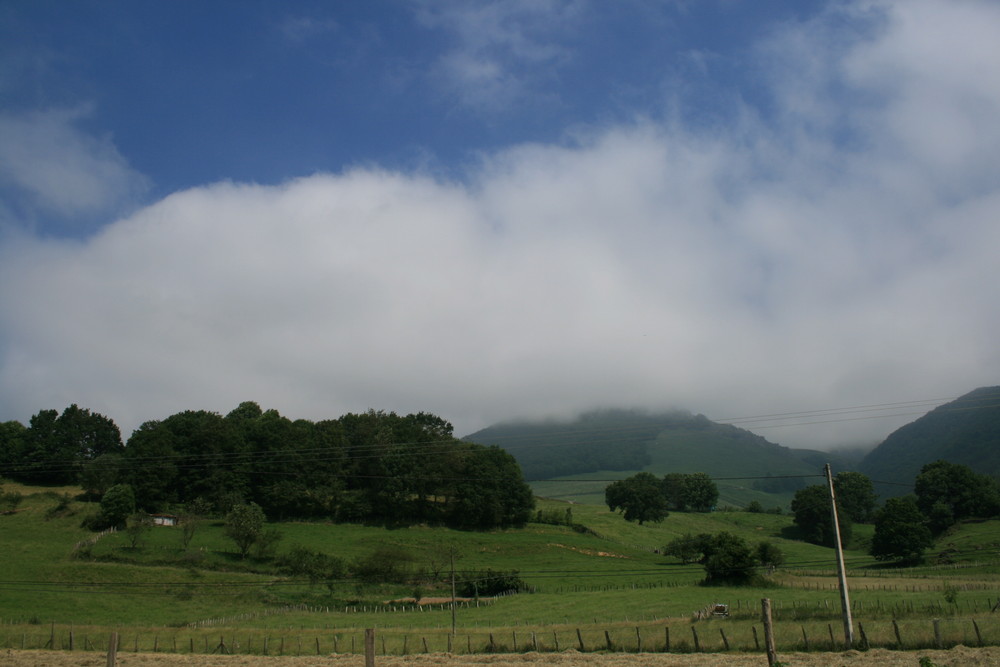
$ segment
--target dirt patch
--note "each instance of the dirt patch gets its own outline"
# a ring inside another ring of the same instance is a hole
[[[719,667],[766,666],[765,656],[731,653],[687,655],[669,654],[582,654],[572,650],[559,653],[534,653],[474,656],[442,654],[378,657],[375,664],[381,667],[428,666],[459,667],[463,665],[490,665],[496,667],[528,667],[538,665],[609,667]],[[792,667],[915,667],[924,655],[940,667],[991,667],[1000,664],[1000,647],[974,648],[959,646],[951,650],[897,651],[877,649],[866,652],[852,651],[837,653],[781,653],[779,659]],[[224,656],[120,653],[117,660],[120,667],[234,667],[241,665],[252,667],[351,667],[364,665],[364,657],[359,655],[336,655],[301,657]],[[12,667],[106,667],[106,654],[99,653],[0,650],[0,665]]]
[[[566,549],[586,555],[612,558],[629,559],[629,556],[613,553],[614,552],[597,551],[590,549],[567,546],[559,543],[549,543],[548,546],[556,547]]]

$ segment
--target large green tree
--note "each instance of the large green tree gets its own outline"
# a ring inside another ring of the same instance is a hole
[[[797,491],[791,503],[791,507],[794,517],[794,522],[805,540],[812,543],[831,547],[835,545],[835,539],[828,487],[822,485],[812,485]],[[852,531],[850,519],[846,516],[838,516],[842,541],[845,545],[849,542]]]
[[[870,550],[871,555],[880,560],[892,560],[904,563],[915,563],[921,561],[925,550],[933,545],[933,538],[926,524],[925,517],[919,508],[915,496],[888,498],[883,507],[876,513],[874,523],[875,527]]]
[[[686,505],[698,512],[710,512],[715,507],[719,494],[716,484],[706,473],[700,472],[686,475],[683,485]]]
[[[959,521],[973,517],[986,518],[1000,515],[1000,485],[991,477],[977,474],[967,466],[939,460],[923,466],[914,483],[917,507],[928,519],[928,525],[932,532],[937,534]]]
[[[457,466],[451,474],[457,476],[451,484],[445,485],[447,511],[446,522],[459,527],[482,529],[500,526],[522,526],[528,521],[534,508],[534,496],[529,486],[524,482],[520,468],[513,456],[498,447],[470,446],[467,450],[453,454]]]
[[[868,523],[871,519],[877,503],[877,497],[871,479],[862,473],[850,471],[845,471],[837,474],[833,479],[838,511],[855,523]]]
[[[667,473],[660,484],[669,509],[676,511],[694,511],[707,512],[714,508],[718,498],[718,490],[716,484],[706,473]]]
[[[47,484],[71,484],[77,482],[79,473],[85,464],[105,454],[121,453],[123,449],[120,431],[111,419],[73,404],[60,413],[55,410],[41,410],[31,418],[28,428],[21,434],[19,451],[12,476],[27,482]]]
[[[721,532],[710,537],[706,542],[703,548],[706,577],[705,583],[711,585],[747,584],[754,578],[758,562],[754,549],[742,538],[727,532]]]
[[[611,511],[621,511],[625,519],[629,521],[637,521],[640,525],[648,521],[657,522],[662,520],[668,515],[666,499],[663,494],[660,480],[653,474],[646,472],[640,472],[628,478],[614,482],[606,487],[605,495],[606,503]]]

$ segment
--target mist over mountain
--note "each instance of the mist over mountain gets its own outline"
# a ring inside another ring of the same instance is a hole
[[[823,468],[820,461],[827,453],[783,447],[747,430],[731,425],[714,422],[702,415],[680,410],[653,413],[635,410],[606,409],[585,413],[572,420],[524,421],[497,424],[464,437],[476,443],[500,446],[518,459],[527,480],[540,480],[599,471],[701,472],[720,477],[762,477],[752,482],[756,488],[770,492],[785,492],[803,485],[800,480],[781,480],[785,476],[818,474]]]
[[[901,495],[911,491],[913,481],[923,465],[940,459],[969,466],[979,473],[1000,477],[1000,386],[979,388],[931,411],[925,415],[893,432],[861,461],[858,469],[875,480],[877,490],[884,495]]]

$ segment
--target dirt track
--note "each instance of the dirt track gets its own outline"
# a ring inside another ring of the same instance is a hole
[[[375,664],[381,667],[399,667],[414,665],[457,667],[464,665],[490,665],[496,667],[529,667],[536,665],[611,667],[699,667],[764,666],[768,663],[763,655],[725,654],[678,655],[672,654],[583,654],[571,650],[560,653],[454,656],[446,654],[415,655],[399,657],[378,657]],[[960,646],[948,651],[891,651],[878,649],[867,652],[850,651],[839,653],[782,653],[778,659],[791,667],[917,667],[921,657],[927,656],[939,667],[993,666],[1000,665],[1000,646],[977,649]],[[365,659],[358,655],[342,655],[299,657],[222,656],[119,653],[118,660],[119,667],[237,667],[362,667]],[[105,654],[97,653],[7,650],[0,652],[0,666],[9,667],[106,667],[107,661]]]

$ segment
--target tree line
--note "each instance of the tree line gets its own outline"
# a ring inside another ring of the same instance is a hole
[[[713,510],[719,494],[714,482],[706,473],[668,473],[661,479],[648,472],[642,472],[612,483],[605,488],[605,501],[611,511],[620,511],[625,519],[643,524],[648,521],[658,522],[667,517],[670,510],[707,512]]]
[[[967,466],[939,460],[923,466],[914,481],[914,494],[888,498],[879,509],[873,483],[866,475],[856,472],[841,472],[833,480],[838,509],[841,539],[846,544],[850,542],[853,523],[873,523],[874,531],[869,551],[876,559],[906,564],[922,562],[925,551],[934,544],[934,539],[959,522],[975,518],[985,519],[1000,516],[1000,484],[990,476],[978,474]],[[823,485],[813,485],[796,492],[791,507],[800,537],[815,544],[834,546],[834,533],[828,488]]]
[[[422,412],[403,416],[375,410],[322,421],[290,420],[274,410],[263,411],[255,402],[244,402],[225,416],[210,411],[184,411],[160,420],[144,422],[125,442],[111,419],[73,405],[62,412],[43,410],[32,417],[27,428],[18,422],[0,423],[0,468],[6,477],[33,484],[80,484],[91,498],[100,498],[115,485],[129,485],[137,507],[147,512],[166,512],[189,504],[223,516],[238,504],[257,503],[271,520],[310,518],[347,522],[410,523],[428,522],[473,529],[520,525],[529,520],[535,501],[514,457],[497,447],[486,447],[454,438],[452,424],[437,416]]]

